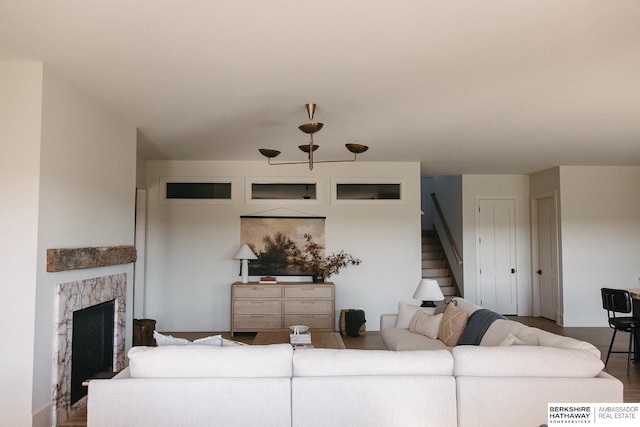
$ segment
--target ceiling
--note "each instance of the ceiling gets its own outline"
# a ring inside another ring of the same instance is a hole
[[[150,159],[264,160],[257,148],[271,146],[284,152],[277,160],[304,160],[304,154],[295,148],[309,139],[296,128],[307,120],[304,103],[317,103],[315,118],[326,125],[314,138],[320,146],[315,158],[350,158],[343,144],[356,141],[371,147],[358,161],[420,161],[422,174],[529,173],[560,165],[640,165],[640,1],[585,0],[406,0],[399,2],[364,0],[337,1],[277,0],[265,1],[167,0],[0,0],[0,60],[39,61],[123,116],[139,129],[139,154]]]

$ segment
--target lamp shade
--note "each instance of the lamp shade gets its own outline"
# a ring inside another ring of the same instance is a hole
[[[422,279],[419,283],[413,296],[413,298],[418,300],[425,301],[439,301],[444,300],[444,296],[437,281],[432,279]]]
[[[243,260],[254,260],[258,258],[247,244],[244,244],[238,251],[234,256],[234,259]]]

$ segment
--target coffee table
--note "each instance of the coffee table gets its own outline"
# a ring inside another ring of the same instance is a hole
[[[339,333],[335,332],[318,332],[311,330],[311,340],[314,348],[346,349],[345,345]],[[252,345],[263,345],[283,343],[290,343],[290,329],[284,329],[257,333]]]

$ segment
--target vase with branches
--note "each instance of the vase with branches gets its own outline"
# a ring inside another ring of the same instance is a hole
[[[359,265],[362,261],[341,250],[328,256],[324,256],[324,246],[314,241],[310,234],[305,234],[304,238],[306,242],[302,248],[298,248],[292,241],[289,245],[288,252],[292,263],[313,274],[313,282],[323,282],[330,276],[338,274],[340,270],[350,265]]]

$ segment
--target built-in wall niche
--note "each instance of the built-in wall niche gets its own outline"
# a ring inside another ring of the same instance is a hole
[[[274,177],[267,178],[247,177],[246,182],[246,202],[259,204],[276,203],[280,202],[290,204],[316,204],[320,202],[322,191],[322,185],[317,179],[301,178]]]
[[[384,178],[380,179],[376,178],[333,178],[331,186],[332,204],[392,204],[403,203],[403,195],[404,179]]]
[[[303,184],[297,183],[252,183],[251,196],[253,200],[272,200],[276,199],[287,200],[293,200],[297,199],[312,200],[316,199],[316,183],[307,183]]]
[[[339,200],[400,200],[400,184],[365,184],[344,183],[340,184],[337,184],[336,193],[336,198]]]
[[[160,177],[160,199],[162,203],[175,204],[228,204],[233,202],[237,197],[234,195],[236,179],[228,177]]]

